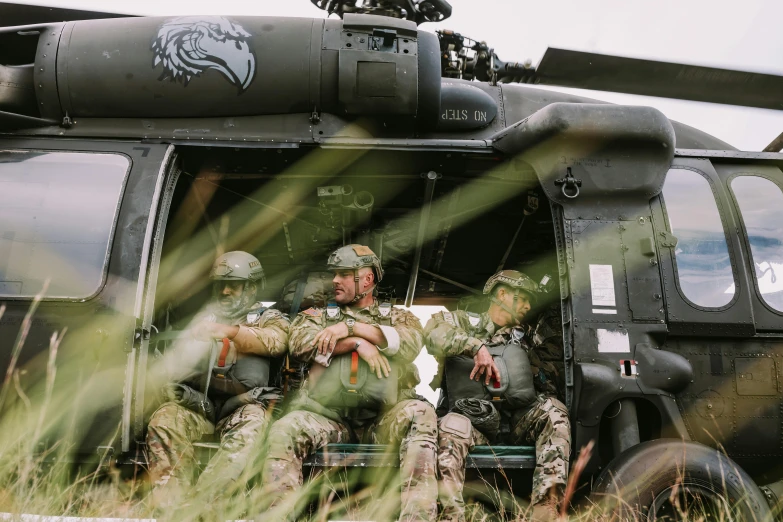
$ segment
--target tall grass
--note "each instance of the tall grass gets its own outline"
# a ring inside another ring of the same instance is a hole
[[[21,368],[17,366],[39,300],[38,296],[23,321],[0,392],[0,513],[146,519],[159,518],[177,521],[254,519],[275,521],[298,511],[301,520],[320,522],[331,520],[393,520],[397,516],[400,501],[396,450],[390,449],[387,468],[335,468],[314,473],[301,489],[288,503],[270,511],[267,506],[268,497],[258,481],[262,466],[264,447],[257,448],[259,457],[250,462],[242,478],[226,490],[204,492],[198,497],[186,491],[181,502],[170,505],[153,502],[142,459],[118,468],[108,447],[116,444],[116,433],[106,441],[107,448],[94,456],[94,462],[86,466],[78,466],[73,460],[79,443],[79,425],[118,397],[105,391],[119,386],[122,368],[96,368],[89,363],[89,356],[63,358],[61,352],[64,340],[81,333],[61,331],[52,334],[46,351]],[[468,521],[525,521],[531,512],[527,500],[512,493],[520,487],[502,469],[494,477],[482,476],[485,493],[479,501],[468,504]],[[585,487],[583,472],[592,452],[590,444],[580,452],[566,489],[566,500],[560,512],[561,521],[620,520],[614,515],[617,506],[624,504],[622,491],[610,499],[594,502],[578,497],[579,486]],[[671,493],[671,504],[679,519],[695,521],[734,520],[731,509],[717,515],[705,513],[703,506],[685,504],[676,484]],[[646,520],[646,516],[625,505],[624,520]],[[6,310],[0,305],[0,319]]]

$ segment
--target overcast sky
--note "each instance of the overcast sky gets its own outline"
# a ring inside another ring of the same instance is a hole
[[[443,24],[423,24],[423,29],[432,31],[441,27],[449,28],[478,40],[486,40],[504,61],[523,61],[529,57],[536,65],[548,46],[643,58],[779,74],[783,74],[783,34],[779,27],[783,14],[783,2],[779,0],[599,0],[451,0],[454,15]],[[610,93],[559,89],[615,103],[650,105],[658,108],[670,118],[701,129],[743,150],[761,150],[783,130],[783,111],[744,108]],[[29,3],[153,15],[209,14],[323,17],[325,13],[313,6],[309,0],[111,0],[25,0],[19,3]]]

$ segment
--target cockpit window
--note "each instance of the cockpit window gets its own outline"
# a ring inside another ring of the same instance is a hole
[[[22,152],[0,151],[0,297],[27,298],[35,296],[46,287],[44,296],[50,298],[86,299],[96,294],[103,284],[108,251],[115,223],[121,195],[130,163],[128,158],[121,155],[60,152]]]
[[[763,300],[776,311],[783,311],[783,192],[779,186],[767,178],[749,175],[735,177],[731,182],[731,188],[737,202],[746,231],[756,275],[758,288]]]
[[[676,271],[680,288],[685,297],[697,306],[708,308],[720,308],[730,303],[736,293],[734,275],[723,225],[719,211],[709,181],[697,172],[683,169],[671,169],[667,175],[663,190],[663,196],[671,232],[678,240],[675,250]]]

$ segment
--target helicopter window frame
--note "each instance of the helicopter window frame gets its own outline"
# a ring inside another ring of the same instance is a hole
[[[700,311],[717,312],[728,310],[738,301],[740,295],[738,273],[735,254],[730,241],[727,223],[726,211],[723,206],[715,181],[706,173],[696,168],[684,165],[672,165],[667,172],[660,195],[660,200],[665,222],[666,230],[677,238],[672,228],[664,192],[666,183],[672,171],[679,170],[692,172],[699,176],[706,181],[712,195],[712,200],[718,213],[723,231],[723,236],[729,258],[734,291],[732,298],[725,304],[718,306],[708,306],[694,302],[687,294],[682,287],[676,246],[671,249],[671,258],[675,285],[680,296],[687,304]]]
[[[755,264],[754,257],[755,248],[750,240],[751,235],[748,230],[745,218],[745,214],[733,186],[735,180],[742,177],[749,178],[759,178],[767,180],[780,190],[780,195],[783,199],[783,184],[778,180],[771,176],[756,172],[747,171],[735,173],[726,180],[726,184],[731,194],[734,205],[737,212],[738,219],[744,235],[743,241],[749,257],[750,265],[754,269],[753,285],[760,302],[771,312],[779,315],[783,315],[783,307],[777,308],[764,297],[766,294],[762,293],[759,283],[759,279],[755,276]],[[783,237],[779,238],[783,241]]]
[[[11,148],[0,148],[0,154],[9,153],[40,155],[63,154],[85,156],[92,156],[96,155],[121,157],[126,163],[122,177],[117,180],[117,185],[113,187],[112,192],[116,189],[116,201],[113,207],[110,226],[106,232],[105,248],[100,267],[96,264],[96,278],[91,281],[90,288],[90,293],[75,295],[77,292],[70,291],[62,293],[72,295],[50,295],[46,293],[41,294],[41,290],[31,294],[19,294],[3,293],[0,289],[0,299],[10,301],[30,301],[35,300],[48,301],[87,302],[97,297],[105,287],[107,281],[110,257],[117,231],[117,226],[121,207],[132,168],[134,163],[130,156],[120,152],[108,151],[68,150],[9,147]],[[88,213],[85,209],[81,210],[82,215]],[[0,163],[0,173],[2,170],[2,163]]]

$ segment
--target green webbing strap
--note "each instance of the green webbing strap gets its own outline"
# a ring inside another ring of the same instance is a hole
[[[202,412],[205,418],[207,416],[207,405],[208,395],[212,374],[212,370],[216,361],[218,352],[217,348],[218,344],[216,340],[211,343],[210,352],[206,374],[203,381],[203,392],[204,398],[201,404]]]

